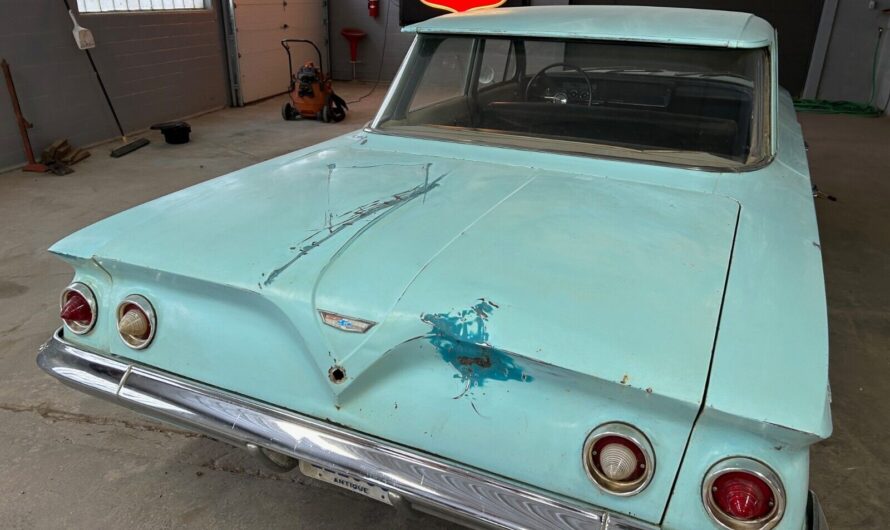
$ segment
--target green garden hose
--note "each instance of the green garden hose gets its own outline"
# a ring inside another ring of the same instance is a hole
[[[877,65],[883,28],[878,29],[878,36],[873,55],[872,68],[872,81],[870,97],[868,103],[859,103],[847,101],[833,101],[813,99],[796,99],[794,102],[795,109],[801,112],[810,112],[828,114],[842,114],[875,117],[883,115],[883,110],[873,105],[876,94],[877,82]]]
[[[810,112],[826,114],[843,114],[873,117],[878,117],[884,114],[882,110],[870,104],[858,103],[846,101],[833,101],[809,99],[801,99],[794,102],[795,109],[800,112]]]

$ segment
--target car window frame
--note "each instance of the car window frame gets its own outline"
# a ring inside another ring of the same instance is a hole
[[[495,148],[542,152],[595,159],[602,159],[719,173],[741,173],[759,170],[771,164],[778,155],[777,131],[778,103],[776,84],[775,43],[750,49],[763,52],[762,69],[762,79],[754,78],[761,92],[759,100],[761,107],[756,119],[763,124],[752,128],[751,146],[759,141],[764,150],[763,156],[757,160],[744,162],[740,165],[712,166],[669,162],[631,157],[594,154],[542,147],[532,149],[511,145],[475,141],[472,145],[482,145]],[[402,86],[403,78],[417,69],[418,64],[411,61],[417,47],[423,38],[452,38],[461,37],[474,39],[473,56],[465,94],[456,97],[467,97],[470,102],[477,92],[470,94],[478,88],[478,76],[482,58],[478,52],[480,43],[488,39],[509,39],[515,50],[516,68],[512,79],[521,85],[526,73],[526,61],[524,44],[525,40],[554,40],[558,37],[543,37],[505,34],[417,33],[374,119],[365,126],[364,131],[385,135],[457,143],[467,143],[459,139],[383,130],[378,126],[388,118],[387,111],[404,101],[405,94],[396,94],[398,88],[402,87],[402,92],[408,92]],[[601,40],[564,37],[562,41],[609,42]],[[408,79],[412,84],[407,86],[412,94],[419,80],[417,74]],[[644,42],[627,40],[630,44],[648,44]],[[760,134],[755,139],[755,133],[759,130]],[[494,83],[486,88],[500,84]]]

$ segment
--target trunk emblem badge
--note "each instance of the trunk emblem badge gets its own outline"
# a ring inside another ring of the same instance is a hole
[[[323,310],[318,311],[322,319],[323,323],[327,325],[343,331],[354,333],[365,333],[377,323],[370,321],[364,320],[353,317],[346,316],[336,313]]]

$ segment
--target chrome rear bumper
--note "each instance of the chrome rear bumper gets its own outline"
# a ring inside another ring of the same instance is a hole
[[[808,496],[807,511],[807,530],[829,530],[829,527],[821,505],[816,494],[811,491]]]
[[[36,361],[42,369],[73,388],[114,402],[154,418],[245,448],[259,446],[332,470],[359,477],[388,491],[393,504],[411,506],[438,516],[475,526],[499,528],[653,530],[658,527],[595,508],[577,505],[544,495],[539,492],[411,450],[317,420],[145,367],[124,362],[77,348],[64,340],[60,330],[41,349]]]

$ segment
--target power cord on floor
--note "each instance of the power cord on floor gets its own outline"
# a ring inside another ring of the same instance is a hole
[[[873,55],[872,68],[872,81],[870,97],[868,103],[859,103],[847,101],[832,101],[813,99],[799,99],[794,101],[794,105],[797,110],[803,112],[810,112],[826,114],[839,114],[854,115],[870,117],[878,117],[883,115],[884,111],[874,105],[874,100],[876,96],[877,84],[877,66],[881,41],[883,32],[883,27],[878,29],[878,36]]]
[[[380,84],[385,56],[388,37],[388,29],[390,18],[390,13],[394,4],[397,4],[397,0],[390,0],[387,4],[384,26],[384,35],[376,79],[372,87],[367,93],[356,99],[347,102],[347,104],[354,104],[359,102],[373,94]]]

